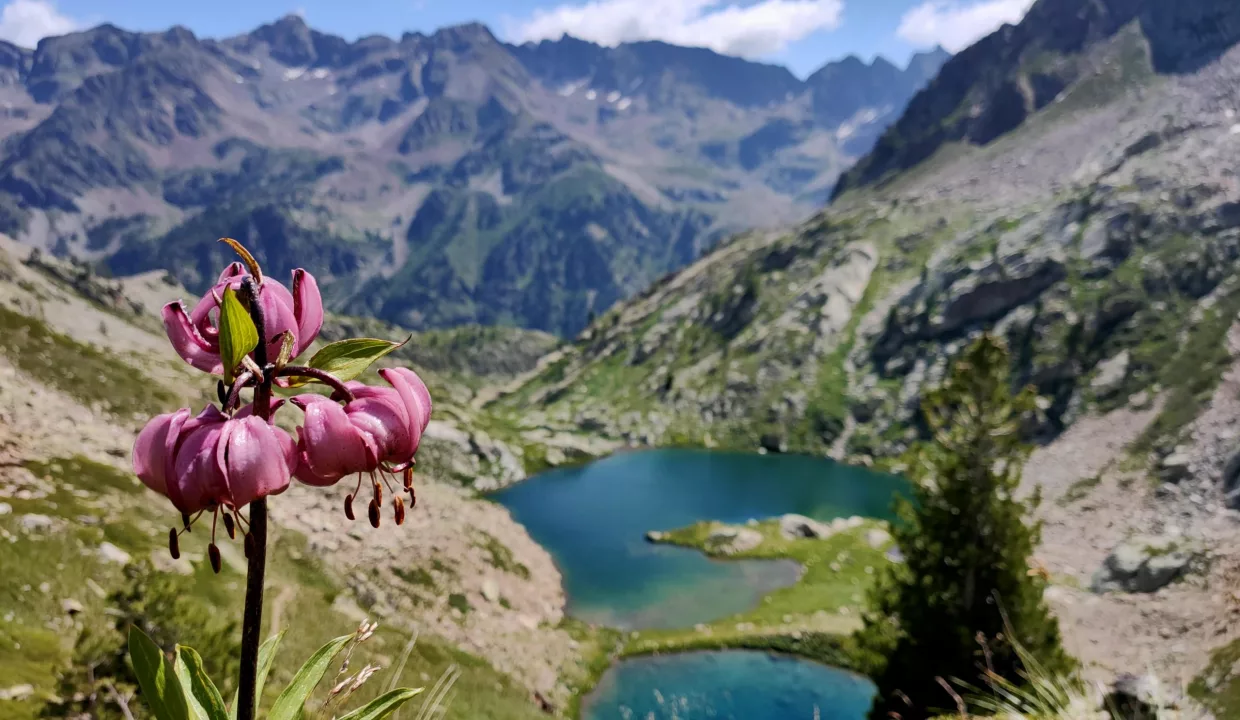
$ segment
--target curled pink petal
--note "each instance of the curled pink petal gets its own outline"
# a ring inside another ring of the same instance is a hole
[[[182,513],[194,513],[220,501],[227,496],[227,484],[224,477],[224,468],[218,451],[226,422],[201,424],[185,433],[176,453],[175,464],[175,475],[169,484],[170,489],[175,488],[174,503]]]
[[[149,421],[139,434],[134,443],[131,460],[134,472],[147,487],[163,495],[168,496],[166,472],[168,435],[174,419],[178,414],[183,413],[187,415],[189,411],[185,409],[174,413],[162,414]]]
[[[409,406],[411,419],[419,417],[420,429],[424,431],[429,423],[432,410],[432,400],[428,389],[420,377],[413,371],[406,368],[397,367],[380,369],[379,374],[400,393],[405,400],[405,387],[412,395],[415,403]]]
[[[218,345],[213,345],[198,332],[180,301],[167,304],[162,312],[164,326],[169,339],[177,353],[190,365],[202,371],[214,374],[222,374],[223,370],[219,355]]]
[[[164,475],[166,483],[167,495],[176,507],[180,508],[184,503],[179,484],[176,480],[177,476],[176,467],[176,453],[180,446],[185,425],[191,421],[189,409],[181,409],[174,414],[171,420],[165,437],[164,456]]]
[[[287,435],[283,430],[272,426],[257,417],[230,420],[225,426],[216,448],[217,463],[222,466],[228,504],[234,507],[247,505],[257,499],[282,492],[287,488],[291,477],[285,454],[286,445],[279,439],[279,434]]]
[[[219,277],[216,284],[220,285],[232,280],[240,278],[248,274],[244,265],[239,261],[234,261],[227,266],[222,272]]]
[[[357,399],[347,404],[344,409],[352,425],[360,431],[374,456],[373,461],[376,467],[380,463],[412,453],[412,429],[397,396],[389,390],[391,397],[370,397]]]
[[[298,443],[299,457],[296,473],[298,479],[310,485],[321,486],[331,485],[347,475],[360,471],[367,463],[365,442],[341,406],[326,397],[308,394],[293,398],[293,403],[302,408],[305,413],[304,423],[298,430]]]
[[[299,268],[293,271],[293,312],[297,327],[294,357],[301,355],[315,340],[321,328],[325,316],[320,291],[313,275]]]

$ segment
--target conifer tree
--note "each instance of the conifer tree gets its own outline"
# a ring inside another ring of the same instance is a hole
[[[1021,424],[1037,410],[1031,387],[1013,396],[1010,384],[1008,353],[1001,341],[987,334],[962,351],[943,385],[923,396],[922,411],[933,438],[914,449],[909,474],[915,485],[912,501],[901,501],[900,519],[892,529],[906,562],[891,567],[876,586],[859,640],[867,666],[878,688],[870,719],[920,720],[941,712],[956,713],[955,703],[942,682],[963,693],[960,687],[987,688],[986,674],[990,671],[1022,688],[1028,685],[1029,664],[1037,663],[1037,672],[1056,674],[1069,671],[1074,663],[1061,648],[1058,626],[1042,599],[1046,581],[1030,568],[1030,558],[1041,529],[1031,518],[1039,497],[1024,501],[1015,496],[1029,448],[1021,439]]]

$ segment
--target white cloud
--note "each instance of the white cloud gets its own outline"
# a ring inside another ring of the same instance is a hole
[[[840,24],[844,0],[761,0],[742,5],[733,0],[591,0],[584,4],[565,4],[535,11],[530,17],[505,22],[506,34],[516,42],[557,39],[566,34],[610,46],[625,42],[645,40],[660,40],[680,45],[708,47],[722,53],[751,57],[767,56],[782,50],[789,44],[820,30],[833,29]]]
[[[11,0],[0,9],[0,38],[23,47],[33,48],[44,37],[66,34],[79,28],[79,24],[73,19],[60,13],[51,0]]]
[[[899,37],[919,47],[929,47],[937,44],[954,53],[962,50],[1006,23],[1014,24],[1020,21],[1032,5],[1034,0],[975,0],[967,2],[956,0],[928,0],[906,12],[902,17],[897,33]]]

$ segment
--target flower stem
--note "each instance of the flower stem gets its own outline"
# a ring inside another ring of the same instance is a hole
[[[245,602],[243,617],[237,720],[254,720],[258,701],[256,694],[256,680],[261,633],[267,541],[267,504],[264,497],[250,503],[249,531],[252,541],[248,560]],[[249,311],[260,339],[253,353],[258,366],[265,369],[255,389],[254,405],[255,415],[264,420],[269,420],[272,377],[267,370],[267,337],[264,314],[259,298],[259,291],[252,277],[247,277],[242,284],[242,291],[247,295]]]
[[[302,366],[286,366],[275,373],[279,377],[310,377],[330,387],[346,401],[351,401],[355,398],[344,382],[340,380],[330,373],[320,369]]]

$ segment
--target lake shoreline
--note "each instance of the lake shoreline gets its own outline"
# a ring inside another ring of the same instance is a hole
[[[620,634],[606,663],[599,666],[587,681],[575,688],[573,717],[585,717],[589,699],[607,672],[628,660],[652,657],[717,652],[753,652],[806,661],[865,677],[860,671],[860,660],[851,636],[859,626],[860,604],[840,606],[849,609],[850,617],[833,628],[835,618],[828,618],[827,623],[747,625],[743,618],[748,613],[722,618],[690,628],[657,631],[643,630],[625,632],[606,627],[607,632]],[[883,522],[870,520],[823,538],[784,539],[780,533],[780,519],[771,519],[763,522],[732,525],[709,521],[661,533],[649,542],[697,550],[717,562],[730,562],[740,559],[771,561],[789,560],[800,564],[820,562],[841,552],[854,552],[873,560],[876,556],[865,552],[881,553],[890,548],[890,540],[873,548],[865,536],[876,530],[885,534]],[[781,539],[764,549],[760,546],[735,553],[725,552],[709,541],[712,532],[744,529],[761,533],[765,539]],[[814,592],[814,587],[797,589],[805,580],[807,572],[796,583],[785,590],[798,596]],[[839,583],[852,589],[852,574],[843,573]],[[807,585],[822,589],[822,578],[811,578]],[[744,628],[727,633],[728,625]]]
[[[632,658],[712,651],[750,651],[809,661],[817,666],[854,671],[859,667],[850,636],[860,625],[860,610],[891,542],[884,521],[891,518],[892,498],[907,487],[900,478],[807,455],[746,453],[699,448],[664,450],[624,448],[599,461],[550,470],[486,496],[504,507],[554,559],[568,598],[566,620],[580,646],[582,672],[573,679],[567,712],[576,717],[606,675]],[[718,548],[711,533],[744,535],[748,546]],[[651,528],[681,528],[657,534],[658,544],[646,541]],[[695,678],[675,691],[699,693]]]

